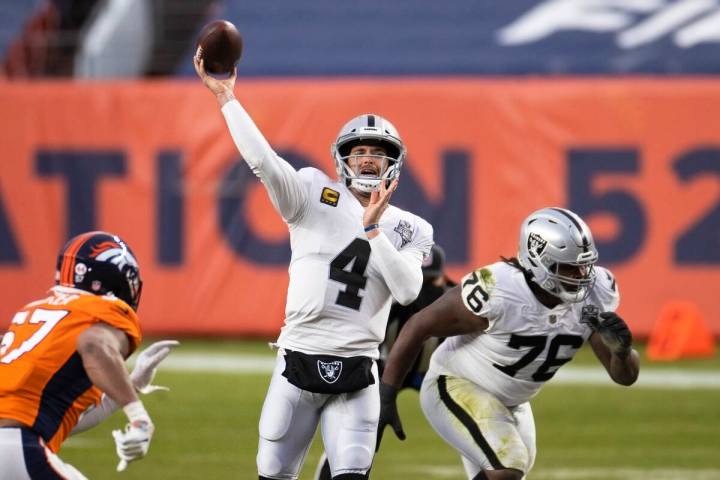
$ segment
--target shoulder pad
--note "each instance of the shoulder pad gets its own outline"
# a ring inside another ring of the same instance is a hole
[[[298,174],[302,181],[306,183],[312,183],[316,177],[323,181],[332,181],[325,173],[318,169],[313,167],[305,167],[298,170]]]
[[[596,278],[591,295],[595,297],[595,301],[599,303],[602,307],[603,311],[613,311],[618,307],[620,295],[617,282],[613,274],[608,270],[602,267],[596,267]]]
[[[491,269],[487,267],[483,267],[472,272],[464,276],[461,281],[461,294],[464,305],[472,312],[477,315],[481,316],[483,312],[483,307],[489,299],[492,292],[496,285],[496,279]]]

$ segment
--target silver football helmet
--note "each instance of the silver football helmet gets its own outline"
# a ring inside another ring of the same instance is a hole
[[[398,177],[406,154],[406,149],[396,128],[387,120],[379,115],[371,114],[363,114],[347,122],[340,130],[335,142],[331,147],[331,152],[334,158],[338,177],[345,180],[347,185],[366,193],[376,190],[379,186],[381,181],[391,181]],[[375,145],[382,146],[387,151],[387,156],[381,156],[382,161],[380,171],[376,174],[364,174],[360,171],[354,171],[349,164],[350,152],[353,147],[360,144]]]
[[[598,254],[593,237],[587,224],[576,214],[566,209],[558,208],[544,208],[529,215],[522,224],[520,232],[518,258],[521,265],[532,273],[533,279],[541,288],[565,302],[574,303],[584,300],[588,295],[595,281],[594,265],[598,259]]]

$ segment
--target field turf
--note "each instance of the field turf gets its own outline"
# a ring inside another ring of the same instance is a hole
[[[532,403],[537,427],[538,458],[529,480],[720,480],[720,390],[717,386],[687,388],[621,387],[611,385],[609,380],[604,385],[584,385],[549,382]],[[154,383],[170,386],[171,391],[154,393],[143,398],[157,428],[148,457],[131,465],[123,474],[114,472],[117,461],[110,431],[124,425],[124,415],[118,413],[96,428],[68,439],[60,453],[61,458],[75,466],[91,479],[257,479],[255,468],[258,419],[270,375],[266,372],[200,372],[161,368]],[[381,452],[376,456],[372,479],[465,479],[456,453],[431,430],[419,409],[417,392],[405,391],[400,396],[400,410],[408,440],[400,442],[387,429]],[[248,355],[269,357],[273,355],[263,342],[183,340],[183,344],[172,356],[195,355]],[[686,361],[669,364],[652,364],[643,359],[643,372],[675,370],[688,375],[699,372],[720,373],[720,358]],[[321,449],[319,438],[315,439],[300,479],[310,479]],[[570,366],[592,366],[596,363],[588,350],[584,348]]]

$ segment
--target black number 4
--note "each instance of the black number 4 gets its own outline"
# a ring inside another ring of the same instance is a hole
[[[346,285],[346,290],[339,292],[335,303],[359,311],[362,298],[359,294],[359,290],[365,288],[367,282],[367,278],[364,274],[368,264],[371,250],[369,242],[367,240],[356,238],[330,262],[330,269],[329,278]],[[352,266],[348,271],[346,269],[352,261]]]
[[[582,346],[583,340],[581,336],[560,334],[554,337],[551,342],[548,351],[547,358],[531,377],[533,381],[540,382],[548,381],[553,377],[557,370],[549,371],[551,367],[558,367],[571,360],[573,356],[558,358],[557,355],[561,346],[568,346],[574,349],[578,349]],[[529,351],[519,359],[516,363],[509,365],[504,365],[494,364],[493,366],[504,373],[514,378],[519,370],[528,365],[537,357],[540,355],[545,348],[548,336],[525,336],[512,334],[508,346],[514,349],[519,349],[523,347],[531,347]]]

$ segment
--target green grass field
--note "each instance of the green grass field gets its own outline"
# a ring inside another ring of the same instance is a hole
[[[720,389],[716,386],[685,388],[622,387],[612,386],[609,381],[604,385],[582,385],[550,382],[532,402],[536,421],[538,456],[535,466],[528,478],[532,480],[587,480],[644,479],[703,480],[720,479]],[[171,392],[158,392],[143,398],[157,428],[148,458],[133,464],[122,474],[114,473],[117,462],[110,431],[124,425],[124,415],[117,413],[102,425],[68,440],[60,453],[61,458],[74,465],[92,479],[257,479],[255,468],[258,418],[270,376],[268,372],[205,372],[183,371],[169,366],[156,377],[156,383],[171,387]],[[459,458],[428,426],[419,408],[417,393],[408,390],[400,395],[400,409],[408,439],[400,443],[388,429],[373,469],[374,479],[464,479]],[[206,341],[186,340],[171,358],[184,356],[249,355],[265,358],[274,356],[263,342]],[[688,375],[700,372],[720,373],[720,358],[678,362],[671,364],[652,364],[644,360],[641,374],[654,371],[661,375],[669,369]],[[310,479],[322,447],[317,437],[301,475],[302,479]],[[596,363],[588,350],[584,348],[570,366],[592,366]]]

